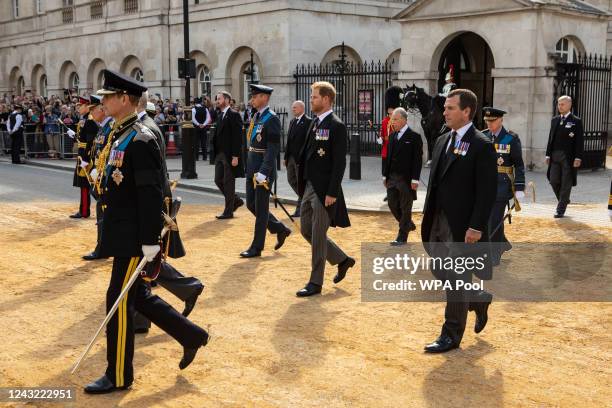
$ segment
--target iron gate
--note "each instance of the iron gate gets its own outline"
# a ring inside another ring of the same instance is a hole
[[[557,74],[554,87],[554,114],[557,113],[556,103],[560,96],[567,95],[573,98],[573,113],[582,119],[584,128],[584,152],[581,168],[597,169],[605,167],[610,107],[610,94],[612,83],[612,58],[594,55],[579,55],[574,62],[570,63],[565,62],[557,63]]]
[[[346,124],[349,137],[354,133],[360,133],[361,155],[380,155],[381,146],[376,143],[382,120],[386,116],[385,103],[385,91],[392,83],[392,76],[391,63],[378,61],[374,62],[355,63],[347,60],[343,42],[338,60],[328,64],[303,64],[297,66],[294,76],[296,83],[296,96],[298,100],[303,100],[306,105],[306,114],[311,115],[309,102],[311,84],[317,81],[328,81],[335,86],[337,93],[334,111]]]

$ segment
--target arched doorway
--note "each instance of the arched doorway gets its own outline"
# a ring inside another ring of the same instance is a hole
[[[476,117],[477,124],[482,125],[480,111],[483,106],[493,106],[494,84],[491,72],[495,65],[492,52],[486,41],[480,36],[472,32],[466,32],[454,37],[446,46],[442,52],[438,64],[438,75],[437,92],[441,92],[445,84],[445,79],[449,71],[453,71],[454,81],[458,88],[470,89],[477,95],[479,103],[479,111]]]

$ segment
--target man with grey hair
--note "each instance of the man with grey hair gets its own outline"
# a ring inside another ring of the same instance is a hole
[[[583,152],[583,124],[580,118],[572,114],[572,100],[570,96],[564,95],[558,99],[558,107],[559,115],[552,119],[546,153],[546,163],[548,167],[547,176],[558,201],[555,218],[563,218],[570,200],[571,188],[577,184],[577,171],[580,166]]]
[[[290,122],[285,149],[284,164],[287,170],[287,176],[289,184],[298,196],[298,202],[293,217],[300,217],[300,212],[301,199],[298,192],[298,170],[297,161],[300,152],[304,144],[305,139],[312,120],[309,116],[305,114],[305,105],[303,101],[299,100],[292,103],[291,109],[294,117]]]
[[[383,170],[384,184],[387,189],[388,205],[393,215],[399,223],[399,230],[396,239],[390,243],[394,246],[406,245],[409,232],[417,229],[412,220],[412,209],[413,201],[417,199],[416,192],[418,187],[422,165],[423,143],[420,135],[409,128],[407,123],[408,113],[402,108],[396,108],[391,115],[390,123],[393,131],[390,135],[386,162]]]

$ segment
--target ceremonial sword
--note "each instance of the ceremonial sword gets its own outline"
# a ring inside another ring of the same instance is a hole
[[[256,179],[256,176],[254,174],[253,179],[254,186],[255,188],[258,186],[262,186],[267,190],[269,191],[275,203],[279,203],[278,204],[286,214],[292,222],[293,223],[297,225],[294,219],[291,214],[287,211],[285,207],[275,193],[271,191],[267,180],[262,183],[258,183]]]

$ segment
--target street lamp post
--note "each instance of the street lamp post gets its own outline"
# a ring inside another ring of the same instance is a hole
[[[190,51],[189,40],[189,27],[188,0],[183,0],[183,14],[184,36],[184,62],[185,84],[185,101],[183,111],[182,134],[182,165],[181,178],[188,179],[193,179],[197,178],[195,159],[195,146],[199,145],[196,140],[196,132],[191,120],[190,88],[191,64],[189,60]]]

